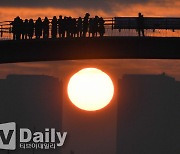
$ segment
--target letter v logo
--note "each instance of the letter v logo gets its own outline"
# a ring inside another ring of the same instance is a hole
[[[13,122],[10,123],[0,124],[0,149],[15,150],[16,148],[16,124]]]

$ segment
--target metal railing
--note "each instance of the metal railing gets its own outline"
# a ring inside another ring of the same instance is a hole
[[[125,27],[121,29],[119,29],[117,23],[116,18],[118,17],[115,17],[111,18],[104,18],[105,22],[104,27],[105,25],[105,32],[104,36],[110,36],[108,37],[119,36],[138,36],[138,33],[136,28],[131,28]],[[154,29],[144,29],[145,33],[145,36],[154,37],[180,37],[180,29],[176,29],[176,30],[172,28],[166,29],[152,28]],[[12,26],[12,21],[3,21],[1,22],[0,23],[0,40],[11,40],[13,39]],[[50,27],[49,34],[51,34],[51,21],[50,23]],[[132,18],[136,18],[134,17],[128,17],[129,19]],[[124,19],[126,18],[127,20],[127,17],[124,17]],[[50,21],[53,19],[49,19]],[[87,37],[89,36],[87,33]],[[51,39],[51,35],[49,35],[50,37]],[[123,17],[120,18],[123,19]],[[32,37],[35,38],[35,37],[36,36]]]

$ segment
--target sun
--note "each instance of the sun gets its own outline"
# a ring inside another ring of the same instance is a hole
[[[114,93],[114,87],[113,83],[111,79],[107,74],[100,70],[96,68],[85,68],[76,73],[71,77],[69,81],[67,90],[69,98],[74,105],[81,109],[88,111],[94,111],[99,110],[103,108],[109,104],[113,97]]]

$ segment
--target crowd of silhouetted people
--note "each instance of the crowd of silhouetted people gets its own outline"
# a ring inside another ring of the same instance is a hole
[[[44,39],[51,38],[55,38],[76,37],[96,37],[98,36],[103,37],[105,33],[105,22],[103,18],[101,17],[96,16],[92,18],[90,18],[90,14],[86,13],[84,17],[84,18],[79,17],[79,18],[66,17],[59,16],[59,18],[58,19],[55,15],[51,20],[46,17],[42,20],[40,17],[35,21],[32,19],[27,20],[29,19],[22,20],[19,16],[15,18],[13,22],[11,23],[12,27],[13,38],[14,40],[27,39],[31,39],[35,37],[37,39],[43,38]]]

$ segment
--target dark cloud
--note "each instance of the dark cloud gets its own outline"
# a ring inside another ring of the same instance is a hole
[[[151,2],[156,3],[160,3],[162,4],[167,2],[167,0],[0,0],[0,6],[23,7],[46,7],[65,8],[72,8],[77,7],[75,8],[81,7],[79,8],[98,9],[102,9],[108,11],[105,9],[113,9],[112,6],[115,6],[111,4],[123,4],[121,5],[139,4]]]
[[[63,8],[67,8],[80,7],[87,8],[108,7],[109,5],[109,4],[108,0],[0,0],[0,6],[6,6],[23,7],[50,7]]]

